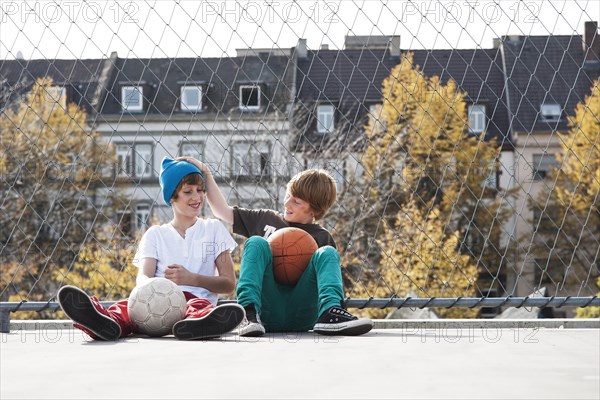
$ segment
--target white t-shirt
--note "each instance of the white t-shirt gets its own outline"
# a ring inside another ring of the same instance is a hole
[[[164,277],[168,265],[177,264],[184,266],[188,271],[205,276],[215,276],[217,273],[215,260],[223,252],[232,250],[238,245],[221,222],[215,219],[198,219],[196,223],[186,230],[185,239],[181,237],[174,227],[169,223],[150,227],[143,235],[132,263],[140,269],[143,258],[152,258],[157,260],[156,277]],[[191,293],[200,298],[205,298],[215,305],[218,299],[216,294],[202,287],[180,285],[181,290]]]

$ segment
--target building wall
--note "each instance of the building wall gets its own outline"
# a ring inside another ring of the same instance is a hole
[[[517,245],[516,258],[516,273],[518,278],[515,296],[529,296],[534,290],[539,288],[539,283],[535,279],[535,273],[534,258],[541,256],[536,254],[531,249],[533,233],[536,227],[532,224],[534,215],[528,201],[537,197],[543,188],[552,189],[553,183],[550,178],[540,179],[534,179],[534,155],[546,153],[556,155],[560,150],[558,134],[550,132],[534,132],[530,133],[518,132],[515,150],[515,166],[517,186],[517,195],[515,212]],[[556,288],[548,287],[550,295],[555,295]]]
[[[158,178],[160,173],[161,161],[165,156],[176,157],[180,155],[181,144],[187,143],[202,151],[202,159],[212,170],[222,192],[232,205],[238,205],[248,207],[272,207],[281,202],[285,194],[285,183],[289,179],[291,154],[288,150],[288,121],[280,114],[266,116],[252,116],[234,123],[226,119],[210,121],[210,129],[207,129],[207,121],[177,122],[154,120],[142,124],[138,122],[115,118],[98,124],[96,128],[106,141],[112,145],[125,144],[153,144],[151,172],[149,176],[120,179],[116,180],[117,187],[125,192],[131,200],[131,209],[135,209],[135,205],[142,203],[150,205],[152,210],[149,224],[167,222],[172,216],[170,209],[165,206],[161,196]],[[233,169],[233,147],[238,143],[258,143],[268,143],[270,160],[269,167],[272,174],[259,178],[240,178]],[[212,216],[210,209],[206,204],[201,215]]]

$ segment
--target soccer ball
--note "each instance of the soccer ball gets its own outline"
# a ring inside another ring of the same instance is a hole
[[[128,311],[130,319],[138,332],[155,337],[163,336],[171,333],[174,324],[184,318],[186,309],[186,300],[182,290],[173,282],[164,278],[149,278],[140,285],[135,287],[131,292],[128,303]]]

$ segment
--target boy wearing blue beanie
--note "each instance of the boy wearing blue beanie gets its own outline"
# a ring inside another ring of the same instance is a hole
[[[197,167],[188,162],[164,157],[159,180],[164,201],[173,211],[173,220],[166,224],[151,227],[144,234],[140,242],[133,262],[139,269],[137,282],[154,277],[162,277],[170,280],[180,286],[187,300],[186,317],[174,325],[173,333],[176,338],[187,340],[217,337],[233,330],[245,317],[244,309],[235,303],[216,306],[218,293],[231,293],[235,288],[236,282],[231,251],[236,247],[236,243],[221,222],[215,219],[198,219],[206,195],[204,175]],[[82,290],[73,286],[63,286],[58,293],[58,301],[65,314],[74,321],[74,326],[89,334],[93,339],[114,340],[136,332],[127,312],[128,299],[119,301],[108,308],[104,307],[95,296],[90,297]]]

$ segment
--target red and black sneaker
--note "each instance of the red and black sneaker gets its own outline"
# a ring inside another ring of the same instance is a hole
[[[205,313],[200,313],[201,317],[195,318],[193,315],[185,319],[178,321],[173,327],[173,333],[176,338],[182,340],[190,340],[216,338],[235,329],[245,317],[245,312],[243,307],[237,304],[224,304],[211,309]]]
[[[109,315],[108,311],[102,306],[97,298],[88,296],[83,290],[73,286],[62,286],[58,292],[57,299],[62,309],[69,318],[74,322],[73,326],[82,330],[90,335],[93,339],[97,339],[109,341],[117,340],[121,334],[121,328]]]
[[[365,318],[357,318],[341,307],[334,306],[325,311],[319,318],[313,329],[314,332],[324,335],[356,336],[364,334],[368,332],[373,328],[373,324],[372,320]]]

